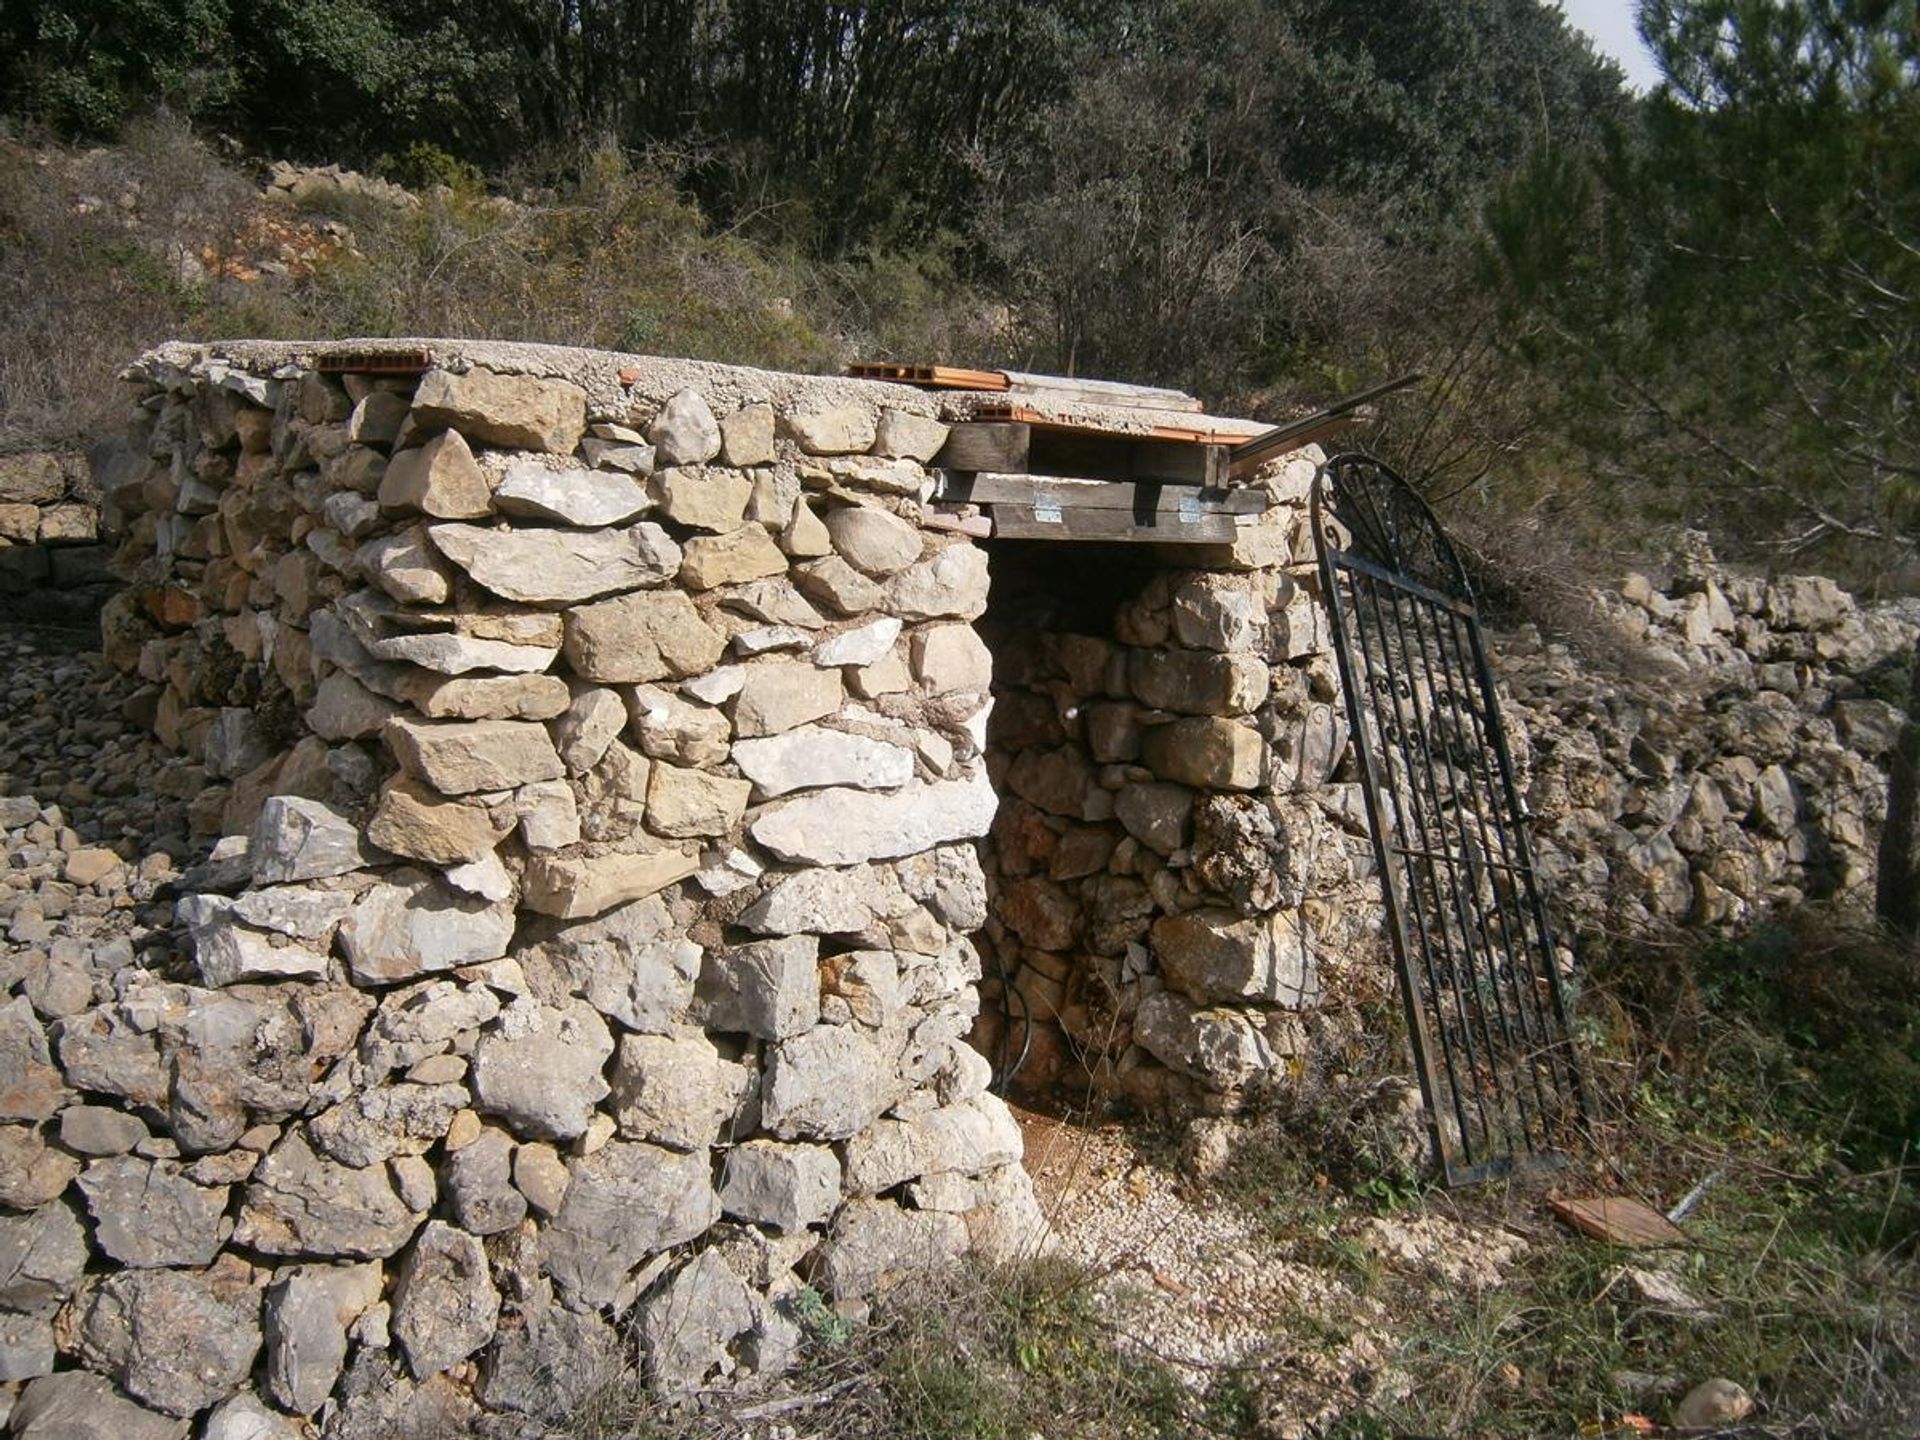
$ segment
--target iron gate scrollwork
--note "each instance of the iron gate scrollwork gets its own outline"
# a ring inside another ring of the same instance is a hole
[[[1410,1035],[1440,1162],[1449,1185],[1491,1178],[1522,1164],[1563,1158],[1584,1129],[1589,1112],[1585,1081],[1572,1043],[1555,946],[1533,859],[1471,585],[1457,554],[1423,499],[1387,466],[1369,456],[1348,453],[1326,463],[1314,488],[1313,529]]]

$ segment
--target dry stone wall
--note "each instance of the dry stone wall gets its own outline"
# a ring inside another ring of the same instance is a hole
[[[1031,1089],[1093,1090],[1168,1112],[1241,1107],[1288,1080],[1310,1049],[1335,1045],[1358,997],[1378,989],[1381,953],[1363,806],[1339,771],[1347,735],[1305,510],[1320,456],[1309,450],[1277,468],[1266,483],[1272,506],[1234,547],[1169,547],[1137,593],[1117,604],[1105,626],[1017,631],[999,643],[998,694],[988,756],[1004,798],[987,850],[992,913],[985,932],[990,986],[978,1041]]]
[[[115,588],[110,545],[104,536],[93,467],[85,455],[30,451],[0,455],[0,613],[39,622],[70,623],[88,621]]]
[[[195,825],[217,845],[176,908],[192,939],[190,968],[120,970],[109,989],[49,1017],[22,996],[0,1009],[0,1382],[23,1382],[13,1433],[51,1436],[76,1421],[147,1434],[292,1435],[309,1416],[342,1433],[384,1434],[413,1421],[537,1429],[628,1355],[665,1397],[787,1364],[806,1290],[842,1306],[966,1253],[1000,1257],[1044,1241],[1015,1124],[970,1045],[986,894],[976,850],[996,804],[983,757],[990,666],[970,623],[987,600],[982,551],[918,523],[945,426],[914,391],[522,347],[454,353],[421,375],[322,374],[288,346],[171,347],[138,362],[131,466],[108,498],[127,518],[126,587],[105,615],[108,654],[145,681],[130,707],[200,768]]]

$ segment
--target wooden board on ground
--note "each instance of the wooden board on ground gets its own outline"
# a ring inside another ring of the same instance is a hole
[[[1549,1199],[1548,1204],[1555,1214],[1572,1227],[1594,1238],[1628,1248],[1651,1248],[1687,1244],[1687,1235],[1658,1212],[1636,1200],[1621,1196],[1594,1196],[1565,1199]]]
[[[948,472],[934,495],[942,501],[988,505],[1007,503],[1033,506],[1123,511],[1142,517],[1153,515],[1258,514],[1270,507],[1266,491],[1254,489],[1212,490],[1152,482],[1116,482],[1044,475]]]
[[[1179,544],[1231,544],[1238,534],[1234,515],[1221,513],[1149,515],[1143,524],[1131,511],[1001,503],[991,507],[996,538]]]

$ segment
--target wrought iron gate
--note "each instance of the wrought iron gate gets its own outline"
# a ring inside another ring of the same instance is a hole
[[[1487,1179],[1521,1164],[1563,1157],[1588,1118],[1585,1083],[1571,1040],[1554,942],[1540,891],[1471,587],[1456,553],[1424,501],[1386,465],[1366,455],[1348,454],[1327,462],[1315,487],[1313,528],[1408,1024],[1437,1152],[1449,1185]]]

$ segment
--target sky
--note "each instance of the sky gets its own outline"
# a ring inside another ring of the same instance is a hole
[[[1634,88],[1648,91],[1657,83],[1659,76],[1652,59],[1642,44],[1635,30],[1635,0],[1561,0],[1562,9],[1571,23],[1592,38],[1598,50],[1620,63]]]

